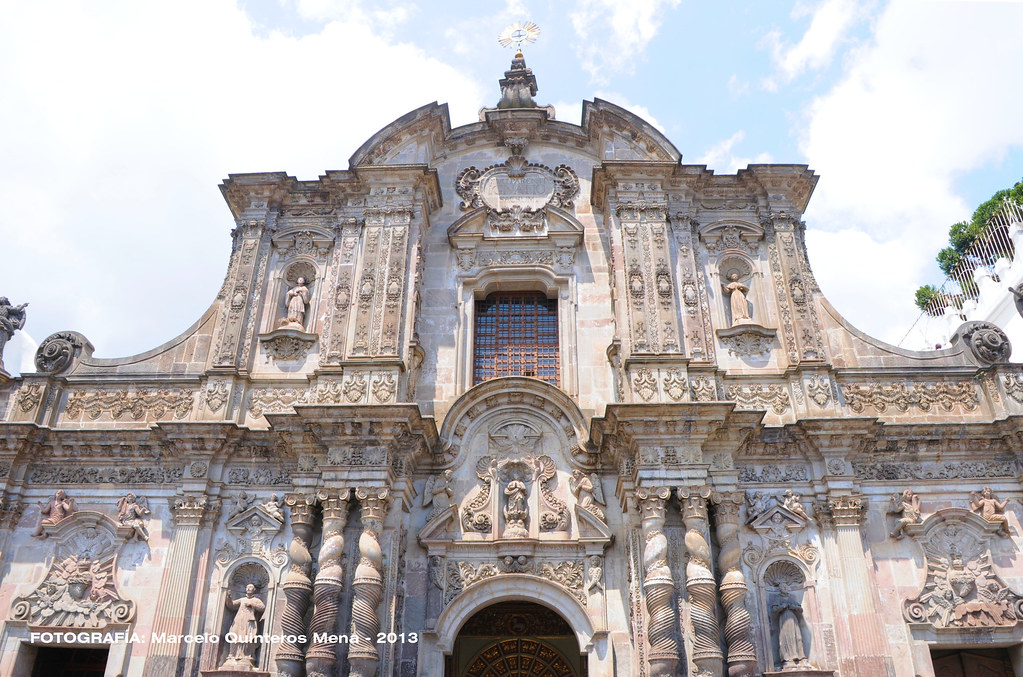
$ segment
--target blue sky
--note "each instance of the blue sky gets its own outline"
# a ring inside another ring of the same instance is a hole
[[[806,216],[810,261],[828,298],[857,328],[898,343],[918,315],[911,298],[917,285],[942,281],[934,260],[951,223],[968,217],[975,205],[1023,177],[1023,43],[1015,34],[1023,23],[1023,4],[1016,2],[797,0],[793,2],[697,2],[693,0],[445,2],[318,0],[31,2],[0,0],[0,158],[0,249],[0,294],[30,304],[27,335],[9,344],[5,361],[12,372],[49,333],[72,328],[92,339],[98,356],[122,356],[147,350],[177,335],[201,315],[219,289],[226,267],[233,222],[216,186],[230,173],[283,170],[304,180],[347,165],[347,159],[373,132],[407,111],[434,100],[449,103],[453,125],[468,123],[499,98],[497,83],[512,56],[495,38],[508,23],[529,19],[541,25],[540,39],[523,50],[539,81],[538,101],[555,105],[559,119],[578,123],[583,99],[603,98],[630,108],[661,128],[690,162],[729,174],[753,162],[807,163],[822,176]],[[936,338],[913,333],[903,345],[920,348]]]

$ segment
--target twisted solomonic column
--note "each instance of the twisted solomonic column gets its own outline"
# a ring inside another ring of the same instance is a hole
[[[649,663],[650,677],[674,677],[679,661],[679,651],[675,631],[675,613],[672,601],[674,585],[667,559],[667,539],[663,532],[665,520],[665,504],[671,493],[668,487],[652,489],[639,488],[635,491],[642,522],[642,528],[645,544],[643,555],[644,574],[643,585],[649,617],[647,638],[650,646]]]
[[[723,492],[712,494],[712,500],[715,505],[714,516],[717,541],[719,545],[718,568],[721,578],[719,589],[720,602],[726,613],[724,636],[726,640],[728,672],[729,677],[752,677],[756,674],[757,662],[752,636],[751,617],[744,604],[747,588],[740,565],[740,547],[738,539],[739,521],[739,511],[744,499],[742,492]]]
[[[678,494],[682,507],[683,518],[686,529],[685,542],[689,556],[686,571],[686,586],[690,599],[694,641],[693,659],[701,675],[721,676],[723,656],[719,643],[720,632],[716,609],[716,587],[711,568],[711,551],[707,536],[709,530],[706,498],[711,494],[708,488],[680,488]]]
[[[286,600],[281,619],[281,634],[285,636],[277,653],[276,659],[279,677],[303,677],[305,670],[304,647],[286,638],[306,635],[305,618],[313,583],[309,577],[312,559],[309,550],[315,511],[315,496],[293,495],[286,496],[286,503],[290,509],[293,537],[288,549],[290,564],[282,586]]]
[[[313,636],[334,634],[338,616],[339,598],[343,583],[343,572],[341,562],[344,545],[343,530],[346,524],[350,491],[346,489],[338,493],[329,494],[322,491],[318,496],[322,511],[323,525],[323,538],[318,557],[318,570],[313,586],[313,598],[314,608],[310,628]],[[318,642],[314,639],[306,654],[306,677],[326,677],[332,673],[337,658],[334,643],[322,641]]]
[[[379,540],[388,507],[389,490],[385,488],[360,488],[355,492],[361,506],[363,531],[359,539],[360,561],[356,569],[353,583],[354,595],[352,606],[352,631],[359,635],[359,642],[351,644],[349,649],[350,677],[374,677],[378,668],[379,656],[376,646],[376,639],[379,628],[377,606],[383,590],[382,573],[383,559]]]

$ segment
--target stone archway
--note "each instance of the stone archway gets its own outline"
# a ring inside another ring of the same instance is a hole
[[[474,677],[587,677],[585,656],[580,654],[575,634],[566,620],[553,610],[535,603],[520,601],[504,601],[484,608],[471,616],[458,632],[451,655],[446,658],[445,677],[468,675]]]

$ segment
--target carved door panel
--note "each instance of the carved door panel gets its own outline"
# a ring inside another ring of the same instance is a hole
[[[1013,677],[1014,674],[1011,663],[1004,649],[986,650],[936,652],[932,661],[936,677]]]

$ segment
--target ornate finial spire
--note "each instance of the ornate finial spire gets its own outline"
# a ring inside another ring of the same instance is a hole
[[[521,50],[521,45],[525,42],[533,43],[540,32],[539,28],[534,22],[517,22],[509,26],[499,35],[498,40],[501,45],[506,47],[514,44],[516,48],[516,53],[511,65],[511,69],[505,72],[505,77],[499,81],[503,95],[497,106],[498,109],[513,108],[533,108],[537,105],[533,98],[537,91],[536,79],[531,69],[527,68]]]

